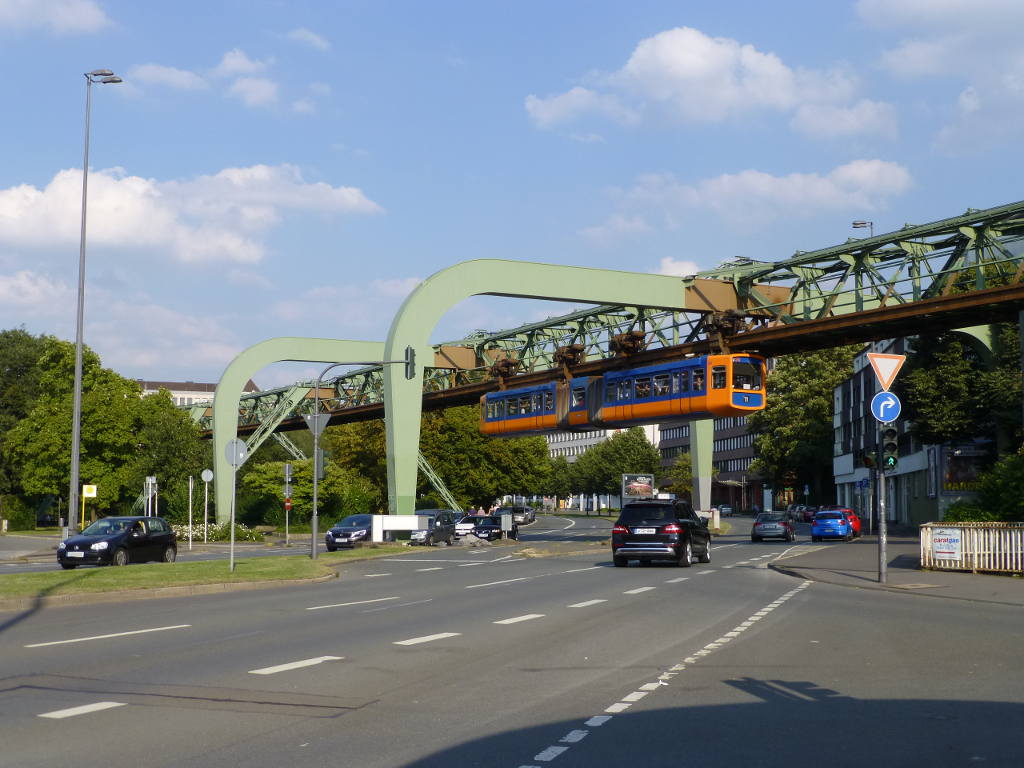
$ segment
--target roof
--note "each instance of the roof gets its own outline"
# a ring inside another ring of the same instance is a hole
[[[207,392],[214,393],[219,383],[209,383],[189,381],[182,382],[164,381],[148,381],[141,379],[136,379],[145,391],[156,391],[163,389],[170,391]],[[250,379],[246,384],[243,391],[247,393],[260,392],[259,387]]]

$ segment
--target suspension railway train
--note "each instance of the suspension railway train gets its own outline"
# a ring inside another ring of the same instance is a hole
[[[490,435],[518,435],[559,431],[585,431],[613,427],[625,427],[673,419],[744,415],[765,408],[765,358],[753,355],[726,354],[693,357],[667,363],[605,373],[600,376],[583,377],[488,393],[481,398],[480,431]]]

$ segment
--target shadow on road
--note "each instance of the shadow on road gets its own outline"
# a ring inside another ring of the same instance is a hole
[[[27,619],[42,609],[43,605],[43,599],[64,586],[89,578],[90,574],[86,571],[74,574],[69,574],[67,578],[42,589],[32,597],[32,605],[26,610],[0,622],[0,634],[19,623]]]
[[[925,766],[1020,766],[1022,755],[1019,730],[1009,724],[1024,722],[1024,704],[985,701],[897,699],[860,700],[809,682],[745,678],[722,681],[727,685],[750,696],[749,703],[682,707],[616,715],[598,728],[584,725],[589,716],[490,735],[408,764],[415,768],[436,768],[549,764],[555,749],[559,768],[605,766],[732,768],[742,765],[763,768],[840,768],[867,765],[906,768]]]

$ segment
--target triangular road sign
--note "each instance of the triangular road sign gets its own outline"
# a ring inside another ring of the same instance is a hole
[[[878,353],[867,353],[867,357],[883,390],[889,390],[891,385],[906,359],[905,355],[886,354]]]

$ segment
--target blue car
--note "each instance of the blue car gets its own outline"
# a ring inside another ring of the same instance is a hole
[[[836,510],[832,511],[822,511],[815,514],[812,523],[812,542],[818,542],[824,539],[842,539],[848,542],[853,536],[852,525],[842,511]]]

